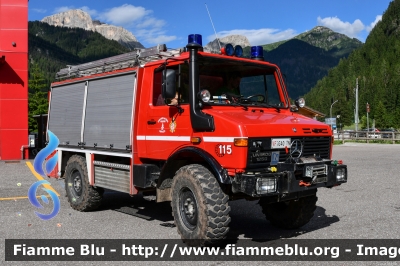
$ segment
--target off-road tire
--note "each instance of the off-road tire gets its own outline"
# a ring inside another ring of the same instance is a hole
[[[95,188],[90,185],[89,182],[87,167],[85,158],[81,156],[77,155],[72,155],[68,161],[65,171],[65,187],[68,201],[73,209],[84,212],[93,210],[97,209],[100,205],[102,199],[103,189],[99,188]]]
[[[231,220],[229,216],[230,208],[228,205],[228,197],[221,189],[217,181],[210,171],[203,166],[195,164],[182,167],[178,170],[172,181],[172,200],[171,205],[176,227],[183,241],[189,245],[196,246],[202,246],[216,243],[225,238],[229,230],[229,224]]]
[[[304,197],[297,200],[289,200],[291,201],[272,203],[268,204],[261,198],[259,202],[262,208],[262,211],[265,215],[267,220],[269,220],[274,226],[285,229],[295,229],[303,226],[309,222],[313,216],[316,208],[317,197],[315,191],[315,194],[310,196]]]

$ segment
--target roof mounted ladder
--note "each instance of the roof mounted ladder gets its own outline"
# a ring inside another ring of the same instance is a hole
[[[123,54],[111,57],[90,62],[61,69],[60,71],[56,73],[56,79],[78,77],[101,73],[132,67],[144,64],[149,62],[180,55],[183,49],[169,50],[167,52],[167,48],[165,44],[160,44],[151,48],[141,49],[137,49],[136,51]]]

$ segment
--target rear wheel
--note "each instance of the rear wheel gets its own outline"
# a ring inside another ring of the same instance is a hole
[[[267,204],[263,197],[259,202],[266,217],[274,226],[285,229],[295,229],[305,225],[310,221],[314,214],[316,207],[317,197],[315,190],[315,194],[310,196],[304,197],[297,200],[292,200],[284,202],[279,202]]]
[[[176,174],[172,183],[172,201],[171,203],[173,215],[178,232],[186,243],[190,245],[199,245],[201,246],[214,243],[225,238],[229,230],[230,217],[229,216],[230,207],[228,205],[228,196],[224,194],[214,176],[203,166],[194,164],[182,167]]]
[[[90,185],[87,171],[86,160],[82,156],[74,155],[68,160],[65,172],[65,187],[69,203],[73,209],[80,211],[88,211],[96,209],[100,206],[102,198],[103,189],[99,188],[95,188]]]

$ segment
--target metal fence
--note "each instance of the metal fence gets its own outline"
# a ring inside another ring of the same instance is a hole
[[[362,141],[368,143],[375,143],[379,142],[386,143],[391,143],[393,144],[400,143],[400,132],[396,132],[388,131],[390,132],[383,131],[379,132],[365,131],[339,131],[336,133],[334,133],[334,136],[335,140],[339,140],[343,142],[344,143],[347,141]]]

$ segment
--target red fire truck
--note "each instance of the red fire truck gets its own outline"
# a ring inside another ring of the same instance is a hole
[[[296,113],[304,104],[304,99],[296,99],[296,106],[291,106],[282,74],[277,66],[263,60],[262,46],[251,47],[251,58],[240,57],[243,51],[240,46],[225,45],[220,54],[203,52],[200,34],[191,34],[186,48],[171,51],[162,45],[63,69],[56,74],[60,81],[52,84],[47,128],[59,138],[58,163],[51,177],[64,177],[67,196],[72,208],[79,211],[95,210],[100,205],[104,188],[131,194],[154,193],[157,202],[171,201],[172,211],[178,232],[184,240],[197,239],[201,245],[217,242],[227,236],[230,221],[228,201],[238,199],[258,200],[267,219],[273,224],[282,228],[298,228],[310,221],[316,208],[317,188],[325,187],[330,188],[347,182],[347,167],[340,161],[332,160],[332,133],[329,126]]]

